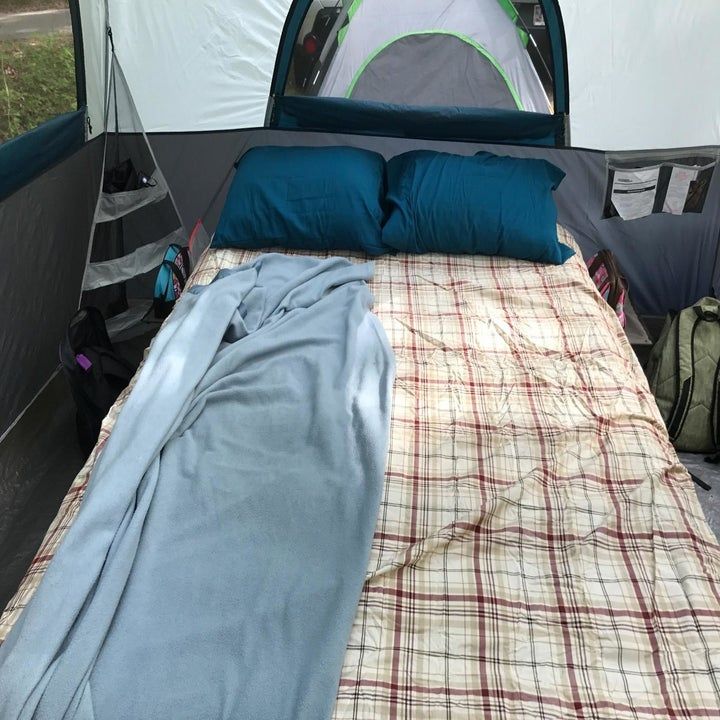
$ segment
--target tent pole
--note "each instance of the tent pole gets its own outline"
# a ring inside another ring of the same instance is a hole
[[[525,31],[533,45],[543,68],[554,89],[555,79],[552,72],[550,70],[541,54],[539,47],[535,39],[532,35],[529,28],[519,13],[517,18],[520,22],[524,31]]]

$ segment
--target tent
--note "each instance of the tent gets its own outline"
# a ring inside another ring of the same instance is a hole
[[[0,438],[7,440],[18,419],[30,416],[57,369],[57,346],[97,264],[127,258],[121,265],[135,268],[123,281],[129,302],[148,300],[160,244],[138,254],[145,245],[186,237],[199,218],[213,232],[236,157],[256,144],[352,145],[375,149],[389,156],[419,146],[469,154],[483,149],[512,155],[549,158],[569,174],[558,194],[560,217],[588,255],[600,246],[614,250],[629,279],[638,311],[656,317],[716,291],[720,282],[720,184],[715,167],[720,149],[720,96],[707,81],[720,75],[715,35],[720,22],[720,4],[712,0],[658,3],[653,0],[538,0],[534,3],[500,0],[396,0],[335,3],[344,32],[331,35],[322,93],[304,97],[287,91],[293,56],[308,14],[317,11],[317,0],[153,0],[71,0],[76,50],[78,109],[0,146],[0,242],[3,260],[0,284],[4,310],[0,331]],[[96,236],[98,204],[113,134],[148,158],[158,201],[126,221],[123,248]],[[634,182],[651,200],[629,208],[618,191],[621,182]],[[544,64],[528,59],[540,32],[550,50]],[[538,79],[542,74],[554,106],[549,114]],[[121,89],[117,117],[111,110],[112,87]],[[435,68],[442,82],[426,83],[429,68]],[[537,27],[521,20],[533,16]]]
[[[357,4],[336,52],[332,58],[320,92],[322,96],[370,100],[406,105],[438,106],[469,106],[549,112],[548,101],[537,73],[526,50],[523,38],[507,13],[496,0],[454,0],[444,3],[418,3],[407,0],[395,3],[393,14],[388,14],[386,4],[377,0],[365,0]]]

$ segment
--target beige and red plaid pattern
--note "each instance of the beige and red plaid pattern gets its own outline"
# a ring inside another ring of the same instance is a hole
[[[348,644],[335,713],[336,719],[628,718],[720,718],[720,549],[703,516],[687,473],[679,464],[641,370],[615,316],[598,296],[578,256],[560,268],[478,256],[403,255],[378,258],[373,283],[375,305],[396,355],[397,371],[386,482],[366,582]],[[7,633],[37,586],[64,533],[77,512],[98,449],[74,483],[20,589],[0,622],[0,637]],[[208,251],[192,280],[209,282],[218,270],[252,259],[254,251]],[[98,448],[102,447],[122,406],[122,397],[105,421]]]

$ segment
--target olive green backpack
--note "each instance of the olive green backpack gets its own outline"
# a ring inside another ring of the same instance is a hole
[[[647,366],[649,383],[674,445],[680,451],[703,453],[717,452],[720,448],[720,406],[718,402],[720,357],[720,300],[706,297],[693,306],[667,318],[661,336],[653,348]]]

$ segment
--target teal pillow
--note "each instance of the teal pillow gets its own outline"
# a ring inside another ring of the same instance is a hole
[[[471,157],[428,151],[413,151],[395,157],[387,163],[389,218],[383,230],[383,242],[388,248],[409,253],[444,253],[497,255],[545,263],[561,264],[574,254],[573,250],[559,242],[557,235],[557,211],[552,194],[565,176],[563,171],[545,160],[511,158],[483,152]]]
[[[364,150],[346,147],[279,147],[267,146],[251,149],[239,161],[212,244],[216,248],[232,247],[258,249],[277,247],[310,250],[352,250],[378,254],[385,252],[381,242],[381,228],[384,218],[383,201],[385,189],[385,160],[380,154]]]

